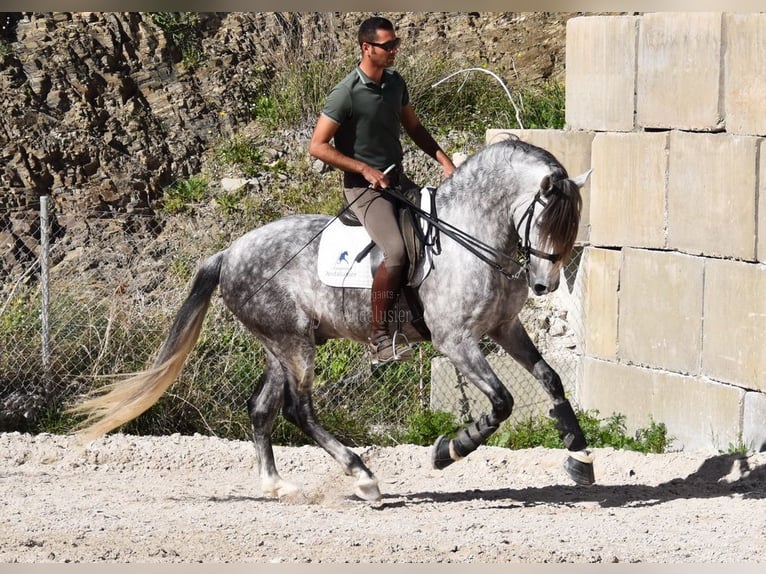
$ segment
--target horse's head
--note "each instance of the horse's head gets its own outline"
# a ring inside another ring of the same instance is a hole
[[[560,273],[572,250],[578,233],[582,201],[580,189],[586,182],[592,170],[588,171],[575,178],[554,179],[549,175],[544,176],[533,198],[516,224],[519,241],[519,249],[526,268],[528,285],[537,296],[555,291],[559,285]]]

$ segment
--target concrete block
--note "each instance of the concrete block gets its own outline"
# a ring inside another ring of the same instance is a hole
[[[760,141],[760,151],[758,155],[759,160],[759,164],[758,168],[759,172],[758,209],[757,207],[758,216],[757,229],[756,227],[757,238],[756,255],[759,262],[766,263],[766,140]]]
[[[705,263],[704,296],[704,318],[702,364],[702,373],[717,380],[748,388],[766,392],[766,293],[766,265],[745,263],[728,260],[710,260]]]
[[[742,441],[747,448],[757,452],[761,452],[766,451],[766,422],[766,394],[758,392],[746,392],[744,402],[743,426]]]
[[[570,338],[570,347],[582,353],[585,347],[585,337],[586,331],[584,315],[583,295],[584,255],[587,246],[580,245],[576,246],[570,259],[563,267],[559,290],[554,293],[561,303],[560,307],[566,311],[566,321],[568,328],[568,334]]]
[[[464,379],[446,357],[435,357],[431,363],[431,382],[430,409],[436,411],[450,412],[454,414],[462,421],[477,420],[480,415],[488,411],[491,407],[489,400],[477,387]]]
[[[621,251],[600,249],[589,247],[584,251],[582,267],[582,296],[584,335],[584,350],[586,355],[606,359],[617,359],[619,278],[621,255]]]
[[[620,276],[620,312],[618,332],[619,358],[624,362],[663,369],[680,373],[699,374],[702,326],[704,259],[677,253],[648,251],[626,248],[623,252],[623,258]]]
[[[432,359],[431,370],[431,386],[430,409],[454,413],[461,420],[477,420],[481,415],[491,411],[491,405],[488,399],[477,387],[460,376],[451,362],[445,356]],[[539,382],[517,362],[507,354],[490,353],[486,356],[490,365],[514,398],[514,408],[509,421],[513,423],[530,418],[546,417],[553,404]],[[576,357],[570,353],[548,352],[543,355],[549,365],[565,379],[565,374],[577,371]],[[574,384],[563,380],[568,397]]]
[[[625,246],[655,248],[664,248],[666,243],[666,178],[668,162],[667,158],[669,137],[667,133],[614,133],[610,134],[599,134],[593,139],[592,154],[593,175],[590,208],[590,242],[595,245],[606,246]]]
[[[661,12],[642,15],[639,26],[636,107],[636,125],[643,128],[686,129],[705,131],[719,131],[723,129],[723,107],[721,83],[721,54],[723,19],[722,13],[686,12],[680,13]]]
[[[738,445],[742,431],[741,414],[745,391],[739,388],[699,378],[664,373],[655,377],[652,410],[656,421],[665,423],[674,445],[689,451],[709,450],[713,452],[727,451],[731,445]]]
[[[627,432],[633,433],[640,428],[646,428],[653,422],[665,424],[673,446],[691,452],[715,452],[726,451],[730,445],[738,444],[742,429],[740,414],[744,400],[745,390],[709,381],[703,378],[686,376],[662,371],[597,360],[586,356],[583,366],[583,384],[579,391],[580,407],[586,410],[598,410],[602,419],[617,413],[625,415]]]
[[[751,260],[755,259],[757,163],[758,137],[678,132],[674,130],[670,136],[668,191],[668,247],[691,253]]]
[[[576,131],[549,129],[491,129],[486,131],[486,143],[489,144],[516,136],[522,140],[545,149],[555,156],[572,177],[579,175],[591,168],[591,146],[595,133],[584,131]]]
[[[591,357],[584,357],[582,364],[583,378],[578,390],[578,405],[581,409],[598,411],[600,417],[605,418],[615,414],[625,415],[627,431],[632,434],[638,429],[649,426],[653,420],[659,423],[664,421],[653,414],[653,378],[659,372],[646,369],[641,369],[609,361],[598,360]]]
[[[514,135],[527,142],[545,149],[554,155],[564,167],[572,178],[587,171],[591,166],[591,145],[595,134],[593,132],[540,129],[518,130],[491,129],[486,131],[486,140],[487,144],[506,139]],[[583,201],[579,231],[577,240],[581,242],[587,242],[589,238],[590,185],[591,179],[581,190]]]
[[[632,131],[634,127],[638,20],[637,16],[572,17],[567,23],[566,52],[566,69],[565,120],[567,128],[602,131]]]
[[[731,13],[724,16],[726,47],[724,54],[724,93],[726,124],[726,132],[736,134],[766,135],[766,108],[763,104],[766,91],[766,14],[747,14]]]

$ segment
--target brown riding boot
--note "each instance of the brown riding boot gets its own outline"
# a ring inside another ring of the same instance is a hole
[[[383,261],[379,266],[373,280],[371,296],[372,312],[371,322],[370,349],[373,364],[395,361],[405,361],[412,358],[412,351],[408,345],[400,342],[396,333],[391,337],[388,327],[388,319],[398,292],[400,280],[399,274],[393,275],[389,273]]]

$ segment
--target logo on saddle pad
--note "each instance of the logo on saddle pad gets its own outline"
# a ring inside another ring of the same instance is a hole
[[[337,217],[322,233],[318,250],[317,271],[321,281],[329,286],[355,288],[372,288],[373,268],[376,268],[382,259],[382,254],[378,246],[367,252],[360,261],[356,261],[358,255],[368,248],[371,240],[363,226],[347,226]],[[423,254],[409,280],[409,284],[417,287],[431,270],[431,254],[429,249],[425,249]],[[436,191],[432,188],[422,188],[420,197],[421,209],[427,213],[431,212],[431,194]],[[428,221],[420,220],[422,232],[428,240],[432,231]]]

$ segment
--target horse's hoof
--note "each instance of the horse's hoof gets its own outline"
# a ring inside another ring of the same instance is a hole
[[[453,455],[450,447],[451,439],[444,435],[440,435],[436,440],[432,448],[431,455],[432,465],[434,469],[442,470],[457,460]]]
[[[263,481],[261,490],[264,496],[267,496],[281,499],[294,497],[300,490],[297,486],[289,482],[280,479],[276,481]]]
[[[568,457],[564,463],[563,467],[572,480],[578,485],[589,486],[595,483],[595,479],[593,465],[593,456],[586,450],[570,452]]]
[[[369,478],[365,477],[357,480],[355,487],[354,494],[358,497],[363,500],[375,502],[380,500],[382,497],[381,493],[379,489],[378,482],[375,478]]]

